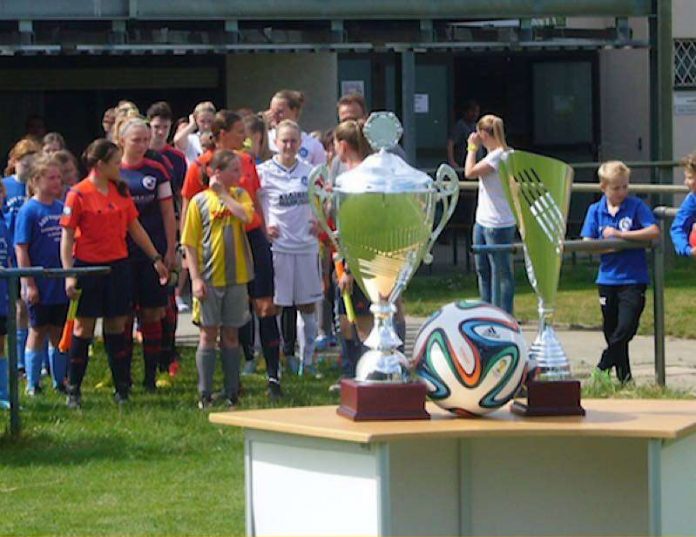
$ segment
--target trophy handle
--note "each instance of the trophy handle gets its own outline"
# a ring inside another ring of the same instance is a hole
[[[437,170],[434,184],[436,191],[435,202],[442,201],[443,205],[443,211],[440,220],[432,233],[426,248],[423,260],[424,264],[430,264],[433,259],[431,250],[436,241],[454,212],[456,207],[460,189],[458,176],[452,167],[446,164],[441,164]]]
[[[310,207],[323,231],[327,234],[337,252],[341,252],[337,238],[337,233],[330,228],[326,215],[326,203],[332,201],[332,185],[329,179],[329,170],[324,163],[313,168],[310,173],[308,179],[308,190]]]

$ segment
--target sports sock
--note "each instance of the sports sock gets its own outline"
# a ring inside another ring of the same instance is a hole
[[[28,328],[17,328],[17,364],[18,368],[22,369],[26,369],[25,358],[25,354],[26,344],[28,337]]]
[[[89,347],[93,338],[85,338],[74,335],[73,334],[69,354],[69,364],[68,368],[69,386],[70,390],[73,395],[79,394],[89,358],[88,353]]]
[[[68,359],[66,353],[60,352],[58,348],[51,345],[49,348],[49,359],[51,375],[54,389],[64,385],[66,380]]]
[[[283,352],[285,356],[291,356],[295,354],[295,348],[297,341],[297,309],[293,305],[288,307],[283,307],[281,315],[281,327],[283,342]]]
[[[159,355],[158,363],[160,372],[164,372],[168,371],[169,366],[174,359],[175,349],[175,343],[177,308],[172,298],[165,309],[165,315],[161,321],[161,349]]]
[[[25,352],[25,368],[27,379],[27,390],[38,387],[40,385],[41,375],[41,371],[43,363],[43,349],[36,350],[26,349]]]
[[[6,357],[2,356],[0,358],[0,402],[9,402],[9,379],[8,362]]]
[[[300,341],[300,352],[304,366],[312,364],[316,338],[317,336],[317,320],[315,312],[309,313],[301,312],[302,325],[302,333],[303,337]]]
[[[223,347],[220,352],[223,372],[224,384],[225,396],[235,402],[238,397],[241,354],[241,349],[238,347],[227,348]]]
[[[196,362],[198,373],[198,394],[210,396],[213,388],[213,379],[215,368],[216,350],[215,348],[205,349],[199,347],[196,352]]]
[[[161,320],[151,322],[141,323],[140,327],[142,336],[142,340],[144,363],[144,386],[154,386],[157,367],[161,352],[162,336],[162,325]]]
[[[125,338],[123,333],[104,333],[104,344],[112,374],[113,381],[116,392],[120,395],[127,397],[130,387],[130,383],[128,367],[129,363],[128,358]]]
[[[259,318],[259,329],[260,337],[263,353],[266,363],[267,374],[268,378],[278,380],[279,358],[279,353],[280,335],[275,315]]]

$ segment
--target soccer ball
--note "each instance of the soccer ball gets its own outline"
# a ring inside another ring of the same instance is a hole
[[[467,300],[448,304],[433,314],[420,329],[414,345],[413,360],[416,375],[426,384],[429,398],[442,408],[461,416],[477,416],[489,413],[507,403],[516,393],[526,374],[527,347],[517,321],[504,310],[483,302]]]

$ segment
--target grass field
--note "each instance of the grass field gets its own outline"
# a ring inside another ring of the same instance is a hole
[[[120,412],[106,391],[95,391],[93,386],[107,373],[103,351],[98,346],[85,382],[83,410],[76,412],[65,408],[64,399],[51,391],[36,399],[22,399],[23,436],[18,440],[0,436],[0,535],[82,535],[164,535],[244,535],[243,443],[241,430],[213,426],[196,406],[195,372],[192,349],[183,350],[182,371],[173,390],[149,396],[136,386],[131,403]],[[600,322],[591,268],[579,266],[564,274],[558,305],[558,319],[560,323],[596,325]],[[422,277],[411,283],[407,297],[409,314],[427,315],[444,302],[476,294],[473,276]],[[696,337],[696,329],[691,327],[696,301],[693,269],[685,265],[669,274],[667,296],[667,327],[672,334]],[[334,404],[338,399],[326,391],[338,372],[323,364],[323,380],[284,377],[284,406]],[[608,383],[584,386],[586,397],[685,397],[684,393],[644,386],[619,389],[615,384]],[[241,409],[268,407],[262,375],[245,376]],[[535,300],[523,276],[520,272],[516,308],[521,319],[535,319]],[[650,304],[644,316],[643,331],[651,331]],[[134,378],[141,379],[140,359],[136,356]],[[7,422],[6,413],[0,415],[2,429]]]

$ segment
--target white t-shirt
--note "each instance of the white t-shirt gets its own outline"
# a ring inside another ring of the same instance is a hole
[[[273,252],[307,254],[318,254],[318,238],[312,233],[313,223],[316,220],[309,205],[308,184],[308,177],[312,167],[308,162],[298,159],[293,167],[287,169],[277,162],[275,157],[264,162],[257,167],[261,187],[258,193],[267,226],[277,226],[279,230],[279,236],[272,240],[271,248]]]
[[[497,228],[507,227],[515,225],[515,219],[505,196],[498,171],[500,162],[504,154],[503,148],[498,148],[488,153],[480,162],[486,163],[492,167],[494,171],[484,176],[479,177],[478,200],[475,219],[476,223],[484,227]]]
[[[301,145],[297,157],[308,162],[313,166],[327,163],[327,157],[323,145],[315,138],[303,131],[301,132]],[[270,129],[268,135],[269,149],[274,153],[278,153],[278,149],[275,143],[276,135],[276,129]]]
[[[194,133],[187,134],[187,141],[186,148],[184,153],[187,163],[189,166],[196,161],[203,151],[201,146],[200,137],[198,132]]]

